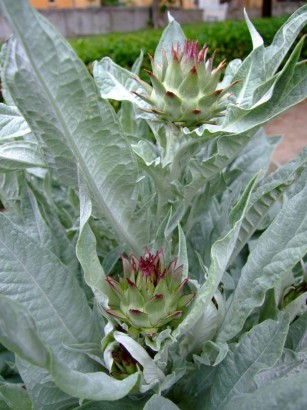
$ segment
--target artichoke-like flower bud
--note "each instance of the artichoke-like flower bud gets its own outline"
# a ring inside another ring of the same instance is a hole
[[[113,363],[112,368],[110,374],[115,378],[119,380],[123,380],[130,375],[138,371],[137,367],[139,364],[130,354],[124,346],[120,344],[117,344],[112,352]]]
[[[139,259],[132,255],[129,261],[126,257],[122,256],[124,275],[117,281],[107,275],[106,280],[108,284],[109,309],[105,311],[117,320],[118,323],[123,324],[128,328],[128,332],[135,335],[144,334],[148,336],[152,336],[167,327],[174,328],[179,322],[184,310],[189,303],[195,296],[195,292],[183,293],[190,278],[182,280],[183,266],[176,267],[177,258],[166,268],[162,248],[153,255],[146,248],[144,256]]]
[[[146,92],[146,94],[134,93],[139,97],[151,105],[151,109],[143,109],[146,111],[156,114],[160,120],[174,123],[178,125],[190,127],[195,127],[205,123],[212,124],[216,124],[215,120],[219,117],[223,116],[227,105],[227,98],[230,96],[229,89],[238,82],[234,82],[223,89],[217,89],[220,77],[226,65],[224,60],[215,68],[213,68],[214,54],[206,61],[208,49],[206,45],[199,51],[198,42],[186,40],[182,51],[179,43],[176,49],[172,46],[172,51],[170,59],[168,59],[164,49],[162,53],[163,56],[161,65],[157,64],[151,56],[152,72],[145,70],[150,77],[152,86],[137,78],[137,80]]]

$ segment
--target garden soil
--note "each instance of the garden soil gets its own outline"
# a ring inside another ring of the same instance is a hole
[[[270,136],[282,135],[283,139],[279,144],[274,153],[273,157],[273,161],[279,164],[284,164],[298,155],[307,144],[307,98],[304,101],[289,110],[282,115],[272,121],[264,127],[267,134]]]

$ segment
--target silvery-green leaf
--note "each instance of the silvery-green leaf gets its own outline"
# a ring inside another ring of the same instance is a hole
[[[295,39],[302,29],[306,24],[307,18],[307,6],[304,5],[293,13],[287,21],[279,30],[276,34],[271,45],[266,48],[265,53],[265,63],[266,71],[268,76],[272,76],[276,71],[284,58],[288,52]]]
[[[79,400],[71,397],[58,388],[51,379],[50,373],[46,370],[33,365],[19,358],[16,361],[18,370],[25,384],[33,405],[34,409],[47,410],[68,410],[77,405]]]
[[[218,343],[212,341],[208,341],[204,344],[202,352],[200,356],[194,355],[193,356],[193,360],[197,363],[208,366],[216,366],[221,362],[223,361],[229,351],[229,348],[227,343]]]
[[[196,192],[207,182],[217,175],[224,168],[232,162],[248,141],[250,136],[248,133],[243,134],[223,134],[217,141],[216,147],[209,157],[200,161],[193,158],[189,163],[189,169],[193,178],[190,183],[184,187],[184,193],[185,197],[191,199]]]
[[[194,339],[193,332],[195,323],[200,319],[213,297],[222,278],[223,274],[233,250],[238,233],[247,208],[249,203],[250,197],[258,176],[256,176],[249,184],[235,207],[233,208],[231,220],[232,224],[230,231],[222,238],[216,241],[211,248],[211,264],[208,273],[206,282],[200,288],[190,311],[174,332],[174,336],[178,337],[182,337],[184,341],[182,343],[180,348],[184,350],[189,347],[190,341]]]
[[[0,296],[1,315],[0,328],[0,341],[24,360],[50,371],[52,378],[55,382],[63,391],[72,396],[83,399],[96,400],[116,400],[126,396],[136,383],[139,377],[138,372],[122,381],[119,381],[102,372],[82,373],[72,369],[62,363],[64,362],[58,359],[50,353],[39,336],[35,325],[29,314],[20,303],[4,296]]]
[[[25,389],[21,385],[10,383],[0,386],[0,400],[2,399],[7,404],[9,409],[18,410],[32,410],[32,404],[29,398],[29,396]],[[0,403],[0,409],[3,410],[1,401]]]
[[[31,132],[30,128],[24,119],[15,107],[8,106],[4,104],[0,103],[0,141],[3,141],[5,139],[9,139],[22,136],[27,134]]]
[[[167,235],[167,231],[170,224],[170,222],[172,218],[172,208],[170,208],[169,211],[165,217],[160,224],[156,232],[156,233],[152,248],[154,252],[162,247],[165,257],[166,260],[170,260],[171,256],[171,244],[170,239]]]
[[[15,108],[15,103],[10,94],[9,90],[8,90],[6,82],[3,76],[4,63],[6,59],[6,55],[8,47],[7,41],[6,43],[4,43],[0,49],[0,66],[1,86],[1,93],[3,97],[4,102],[9,106],[13,107],[14,110]]]
[[[263,40],[259,33],[258,33],[256,29],[250,20],[247,13],[245,9],[244,10],[244,14],[245,20],[247,25],[252,39],[253,45],[253,49],[255,49],[262,46],[263,44]]]
[[[263,303],[266,291],[277,284],[307,252],[307,216],[305,211],[307,202],[307,186],[303,190],[294,196],[285,203],[282,209],[269,227],[261,236],[258,240],[256,246],[250,254],[247,262],[243,269],[233,297],[230,305],[226,314],[224,322],[219,332],[218,340],[223,341],[227,341],[236,335],[242,328],[246,319],[252,310]]]
[[[137,144],[132,144],[132,148],[135,153],[143,160],[147,167],[153,164],[154,165],[158,165],[160,162],[160,158],[158,154],[156,146],[151,143],[152,142],[140,140]]]
[[[3,295],[0,295],[0,310],[1,314],[0,319],[0,342],[8,349],[35,365],[45,368],[49,368],[50,359],[50,355],[48,350],[41,340],[37,332],[33,318],[30,315],[23,305]]]
[[[81,175],[80,174],[79,181],[80,214],[80,228],[78,240],[76,248],[76,253],[84,272],[84,277],[85,281],[91,288],[99,303],[106,307],[107,305],[107,294],[106,289],[105,274],[97,254],[97,242],[94,234],[88,222],[92,212],[92,206],[87,187]]]
[[[108,400],[113,401],[121,399],[129,393],[138,381],[139,375],[138,373],[133,374],[122,380],[117,380],[103,372],[82,373],[71,369],[61,363],[61,362],[57,361],[52,363],[51,373],[56,384],[65,392],[70,395],[81,399],[96,400]]]
[[[306,333],[307,325],[307,312],[300,317],[295,320],[290,326],[285,346],[290,349],[296,352],[305,351],[307,351],[307,331]]]
[[[183,268],[182,279],[188,277],[189,267],[187,251],[186,239],[183,230],[179,223],[178,227],[179,239],[179,244],[177,266],[183,265]]]
[[[17,410],[32,410],[32,404],[30,400],[27,392],[22,385],[13,383],[0,383],[0,399],[4,400],[10,409]],[[0,410],[1,408],[1,402],[0,404]]]
[[[292,321],[297,317],[307,312],[307,292],[304,292],[304,293],[295,298],[295,299],[285,306],[284,310],[288,313]]]
[[[306,64],[303,63],[297,64],[301,49],[303,45],[304,38],[302,38],[295,48],[284,67],[273,79],[268,81],[268,87],[264,84],[258,89],[262,90],[253,106],[249,107],[240,106],[240,105],[229,104],[228,109],[223,123],[224,131],[236,133],[241,133],[262,125],[266,123],[287,109],[301,101],[306,97],[307,87]]]
[[[120,239],[132,250],[138,251],[140,247],[133,235],[132,228],[126,225],[135,208],[135,194],[137,174],[136,161],[120,127],[114,111],[108,102],[100,98],[95,84],[87,69],[78,58],[68,44],[48,22],[26,2],[19,0],[12,2],[5,0],[1,4],[2,11],[18,39],[11,42],[11,46],[7,58],[4,75],[11,93],[22,114],[28,122],[34,134],[45,142],[55,162],[53,166],[60,174],[63,181],[70,184],[77,181],[76,163],[78,163],[93,198]]]
[[[26,55],[24,50],[20,44],[15,39],[11,39],[8,44],[7,51],[5,55],[6,59],[2,75],[9,91],[13,98],[21,113],[26,120],[35,136],[41,141],[46,154],[46,160],[48,157],[48,164],[62,179],[64,183],[71,185],[75,185],[75,165],[73,157],[67,146],[63,141],[61,126],[56,118],[57,114],[50,98],[49,92],[45,90],[45,82],[40,85],[41,76],[36,76],[32,66]],[[16,18],[21,13],[15,11]],[[23,4],[27,7],[27,1]],[[37,50],[36,46],[31,50]],[[5,6],[2,2],[1,7]],[[16,6],[16,1],[13,5]]]
[[[149,400],[144,407],[144,410],[179,410],[179,407],[174,403],[170,400],[161,396],[154,394]]]
[[[231,398],[237,395],[249,392],[252,382],[258,371],[272,367],[277,361],[281,355],[289,325],[289,319],[286,314],[281,314],[278,321],[268,320],[261,323],[255,326],[247,333],[243,335],[235,349],[227,355],[223,362],[219,366],[212,383],[210,398],[206,407],[208,409],[224,409]]]
[[[116,341],[125,347],[130,354],[143,368],[143,374],[146,384],[152,387],[158,384],[162,383],[165,378],[164,374],[158,367],[154,361],[149,355],[143,347],[129,336],[121,332],[115,331],[113,334]],[[146,385],[141,387],[141,391],[145,392],[148,389]]]
[[[219,84],[219,88],[223,88],[231,84],[233,78],[235,74],[238,70],[241,64],[242,64],[242,60],[238,59],[233,59],[235,60],[230,61],[228,65],[226,67],[224,75],[222,80]]]
[[[23,177],[22,172],[10,172],[6,173],[0,174],[0,195],[1,201],[4,207],[9,211],[18,212],[18,203],[20,192],[21,187],[20,182]]]
[[[22,170],[33,167],[45,167],[46,165],[40,148],[38,144],[33,142],[27,141],[17,141],[13,142],[8,142],[0,145],[0,172],[5,172],[18,170]]]
[[[240,174],[235,176],[233,185],[237,185],[241,182],[244,187],[252,177],[261,169],[264,175],[267,173],[274,149],[280,140],[280,137],[267,137],[262,127],[250,140],[233,162],[231,164],[227,170],[229,172],[239,170]]]
[[[252,194],[250,206],[242,224],[234,251],[231,260],[234,260],[248,240],[256,230],[272,207],[280,198],[284,192],[287,192],[297,181],[303,170],[307,168],[307,149],[305,148],[301,154],[295,159],[282,167],[278,168],[275,172],[271,174],[261,181],[253,194]]]
[[[242,107],[249,107],[250,102],[253,95],[254,90],[266,80],[265,74],[264,57],[264,52],[265,50],[263,44],[262,44],[251,52],[239,67],[238,70],[232,80],[233,81],[240,81],[233,88],[233,92],[236,98],[236,104],[238,104]],[[226,118],[226,125],[227,123],[227,115],[230,115],[227,111]]]
[[[136,105],[128,101],[122,101],[120,110],[117,112],[122,129],[130,143],[138,143],[142,137],[142,140],[150,140],[150,129],[145,119],[139,117],[139,110]]]
[[[23,185],[24,189],[22,193],[21,204],[21,208],[23,216],[23,225],[26,232],[29,235],[39,242],[42,247],[46,247],[60,259],[66,265],[77,273],[79,268],[77,259],[75,253],[74,244],[68,239],[66,230],[56,213],[55,207],[53,207],[32,187],[24,180]]]
[[[76,343],[89,340],[95,341],[95,329],[92,322],[91,313],[84,294],[80,287],[73,273],[68,270],[51,251],[45,248],[40,247],[38,243],[18,229],[11,221],[0,213],[0,269],[1,273],[0,282],[0,292],[26,307],[35,321],[42,341],[47,343],[59,359],[71,365],[80,366],[85,370],[96,368],[90,360],[74,353],[68,352],[61,343]]]
[[[140,54],[133,64],[132,69],[131,67],[131,72],[137,75],[139,75],[142,66],[144,55],[143,49],[142,51],[141,49]]]
[[[103,401],[92,401],[88,402],[76,407],[71,408],[70,410],[100,410],[104,409],[111,410],[143,410],[146,399],[142,399],[138,397],[133,397],[131,398],[124,398],[120,400],[113,402],[107,401],[109,402]]]
[[[108,57],[104,57],[101,61],[93,63],[93,72],[94,78],[97,84],[102,98],[111,99],[121,101],[125,100],[142,105],[142,100],[132,93],[132,91],[136,91],[140,93],[144,92],[143,88],[138,85],[135,74],[121,67],[115,63]]]
[[[118,261],[124,250],[122,246],[119,245],[113,249],[104,257],[102,265],[103,270],[107,276],[108,275],[112,272],[112,270]]]
[[[102,359],[101,348],[100,344],[93,342],[84,342],[86,343],[64,345],[64,346],[67,350],[72,351],[78,353],[85,354],[92,359],[99,363],[103,366],[105,366],[105,365]]]
[[[273,410],[278,409],[297,410],[306,408],[307,404],[306,384],[307,382],[307,373],[303,373],[284,378],[281,379],[268,384],[252,393],[236,396],[226,404],[223,410],[246,410],[247,408],[250,410]]]
[[[165,30],[164,30],[154,54],[154,60],[157,64],[161,65],[162,61],[162,49],[166,50],[165,51],[169,62],[171,57],[172,45],[176,49],[178,44],[181,48],[182,51],[184,47],[185,35],[181,27],[174,19],[171,19]]]
[[[284,377],[290,377],[295,374],[303,373],[307,372],[307,352],[298,352],[296,353],[288,349],[284,349],[283,354],[274,366],[258,373],[255,378],[253,384],[253,390],[259,389],[267,384],[272,381],[277,380]]]

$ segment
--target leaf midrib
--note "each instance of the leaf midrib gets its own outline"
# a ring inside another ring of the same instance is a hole
[[[90,191],[99,199],[97,202],[101,207],[103,212],[111,223],[117,234],[124,239],[125,242],[130,245],[131,249],[138,254],[142,252],[139,246],[126,230],[123,229],[123,224],[119,224],[116,219],[111,210],[107,205],[89,171],[77,145],[76,145],[72,136],[60,111],[55,102],[55,100],[47,85],[33,60],[31,52],[28,47],[26,42],[23,41],[23,37],[18,25],[19,24],[13,24],[14,21],[4,2],[2,5],[6,12],[6,16],[10,21],[12,26],[16,32],[19,40],[23,47],[26,53],[30,63],[42,87],[46,93],[58,120],[62,127],[63,134],[76,158],[81,169],[90,188]],[[40,22],[35,15],[36,20],[40,25]],[[101,110],[98,105],[98,110]]]

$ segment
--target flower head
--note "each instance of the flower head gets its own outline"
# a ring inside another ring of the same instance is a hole
[[[215,53],[207,60],[208,47],[204,46],[199,50],[198,42],[186,40],[182,51],[179,43],[176,48],[173,45],[170,59],[167,56],[165,50],[162,51],[163,56],[161,64],[156,63],[151,56],[152,71],[146,71],[151,79],[152,87],[139,79],[136,80],[142,85],[146,92],[145,94],[134,93],[139,97],[151,105],[151,109],[145,110],[154,113],[163,121],[168,121],[176,124],[190,127],[194,127],[206,123],[215,123],[217,118],[223,116],[227,105],[227,100],[230,94],[228,91],[236,82],[233,83],[223,89],[217,89],[220,77],[226,65],[224,60],[214,69],[213,65]]]
[[[106,280],[108,284],[109,308],[106,312],[119,322],[127,325],[130,332],[135,334],[144,333],[150,336],[167,327],[174,327],[180,319],[186,307],[196,294],[192,292],[184,294],[189,278],[182,279],[183,266],[176,267],[177,259],[174,260],[167,269],[166,267],[162,248],[153,255],[146,247],[144,255],[138,259],[132,254],[130,260],[122,255],[123,267],[123,276],[117,281],[107,275]]]
[[[137,371],[138,362],[136,361],[122,344],[117,344],[112,352],[112,356],[113,362],[111,372],[110,372],[113,377],[119,380],[122,380],[129,376]]]

